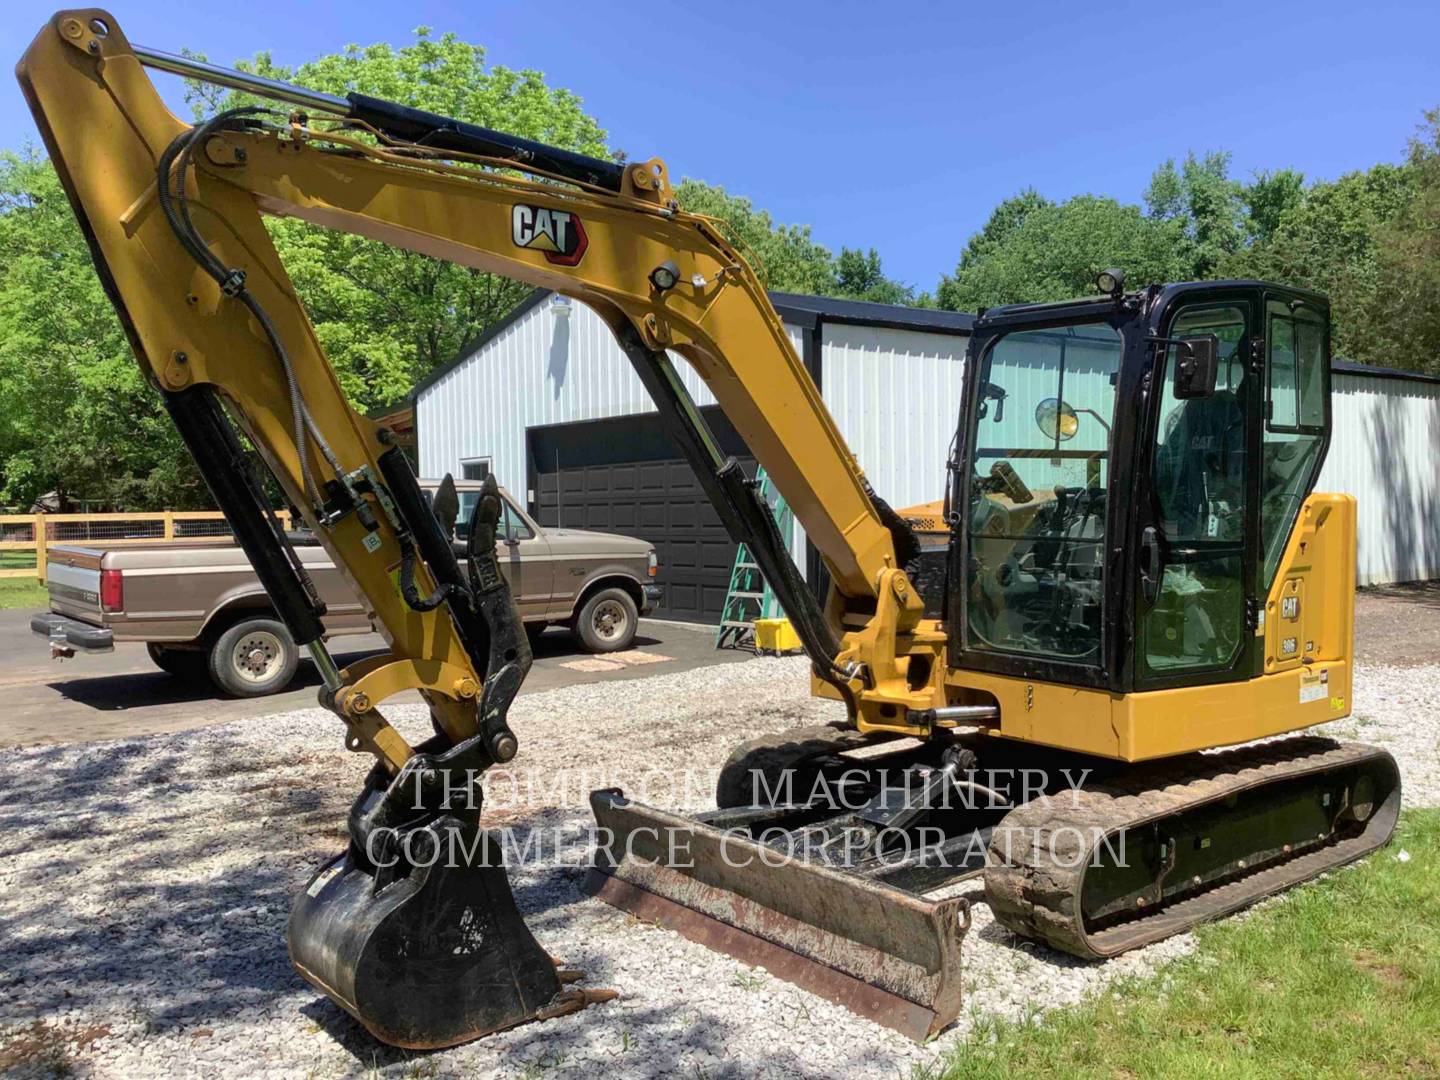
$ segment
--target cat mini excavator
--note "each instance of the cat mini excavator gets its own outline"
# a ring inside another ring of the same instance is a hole
[[[289,629],[310,650],[348,749],[377,759],[349,816],[349,845],[297,896],[287,935],[295,967],[385,1042],[431,1048],[584,1007],[607,994],[578,988],[524,926],[482,809],[485,771],[520,750],[506,713],[531,662],[525,635],[492,553],[498,498],[482,498],[460,555],[451,539],[458,503],[446,489],[426,501],[390,431],[349,408],[266,231],[264,215],[288,216],[551,289],[589,305],[606,320],[732,535],[749,545],[813,661],[813,692],[843,702],[845,721],[744,744],[720,773],[715,811],[686,818],[600,790],[591,799],[601,827],[592,885],[602,898],[757,963],[918,1038],[942,1028],[959,1010],[961,943],[976,890],[1010,931],[1085,958],[1105,957],[1186,929],[1372,851],[1391,835],[1400,803],[1397,767],[1385,751],[1292,733],[1348,715],[1351,699],[1354,500],[1312,492],[1330,430],[1328,302],[1314,293],[1241,280],[1126,289],[1119,273],[1102,273],[1095,298],[989,310],[974,322],[945,505],[922,530],[872,492],[752,270],[722,224],[679,208],[662,161],[601,161],[363,95],[327,95],[130,44],[112,15],[93,9],[57,13],[22,58],[17,75],[134,350]],[[237,428],[368,604],[390,650],[340,671],[321,640],[321,605],[271,512]],[[715,444],[670,358],[692,365],[801,522],[830,574],[824,605],[808,590],[749,479]],[[206,80],[271,102],[226,110],[192,127],[166,109],[146,69]],[[384,702],[415,689],[430,703],[436,735],[414,747],[382,716]]]

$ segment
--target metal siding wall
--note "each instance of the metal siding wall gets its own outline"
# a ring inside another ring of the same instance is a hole
[[[421,475],[435,478],[449,471],[459,476],[463,459],[489,456],[497,481],[522,501],[529,502],[526,431],[531,427],[654,412],[651,401],[607,325],[589,307],[573,302],[568,319],[555,316],[548,300],[535,307],[477,353],[423,392],[415,405]],[[671,355],[686,387],[700,407],[716,404],[714,397],[686,361]],[[797,522],[791,548],[802,571],[805,565],[805,535]],[[802,330],[786,325],[796,355],[802,351]]]
[[[572,302],[569,318],[557,317],[548,301],[541,303],[421,395],[416,406],[420,468],[427,477],[459,472],[462,459],[491,456],[496,479],[519,499],[526,499],[527,463],[526,430],[531,427],[655,411],[651,402],[607,325],[589,307]],[[714,398],[685,360],[672,356],[687,388],[700,406],[714,404]]]
[[[1316,490],[1356,495],[1358,523],[1357,585],[1440,578],[1440,466],[1436,456],[1440,446],[1440,384],[1339,374],[1334,376],[1332,397],[1333,425],[1332,441]]]
[[[606,325],[588,308],[575,303],[568,321],[555,317],[548,302],[540,304],[471,359],[425,391],[416,404],[421,470],[428,477],[459,470],[462,458],[491,456],[498,480],[519,498],[526,498],[528,427],[653,411],[649,401]],[[1338,374],[1334,379],[1332,444],[1317,489],[1353,493],[1359,502],[1357,582],[1362,585],[1440,577],[1440,389],[1439,384]],[[898,509],[942,497],[946,480],[944,465],[956,424],[962,388],[964,337],[828,323],[822,328],[821,355],[825,401],[876,491]],[[688,364],[676,358],[684,383],[702,406],[714,401]],[[796,526],[793,549],[797,563],[804,568],[804,535]],[[801,353],[801,330],[787,326],[797,353]]]
[[[963,358],[968,337],[839,324],[824,324],[821,343],[823,395],[834,418],[877,494],[897,509],[942,498],[946,481],[945,463],[957,423],[962,392]]]

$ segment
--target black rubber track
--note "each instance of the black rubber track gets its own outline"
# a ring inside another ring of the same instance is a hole
[[[818,765],[806,767],[818,758],[858,748],[893,737],[867,735],[843,725],[817,725],[792,728],[743,743],[728,758],[717,779],[716,797],[718,808],[725,809],[752,806],[757,793],[756,774],[762,777],[767,787],[760,787],[759,792],[779,790],[779,782],[787,769],[795,770],[788,787],[801,799],[808,795],[819,769]]]
[[[1009,813],[997,827],[985,876],[986,899],[998,922],[1017,934],[1083,958],[1102,959],[1193,928],[1370,853],[1388,841],[1398,818],[1401,779],[1392,756],[1381,748],[1303,736],[1219,754],[1195,755],[1144,766],[1108,778],[1103,786],[1031,801]],[[1100,838],[1245,791],[1307,775],[1315,776],[1365,763],[1393,775],[1393,787],[1377,795],[1377,805],[1358,835],[1306,851],[1143,915],[1092,933],[1086,929],[1079,901],[1094,850]]]

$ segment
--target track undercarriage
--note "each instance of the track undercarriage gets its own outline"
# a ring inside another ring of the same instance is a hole
[[[961,946],[972,902],[983,896],[999,923],[1021,936],[1087,959],[1105,958],[1192,928],[1363,856],[1386,842],[1398,817],[1401,779],[1391,755],[1376,748],[1301,735],[1241,749],[1132,765],[1046,752],[981,735],[874,743],[848,729],[805,727],[737,750],[719,779],[720,809],[688,818],[629,802],[615,789],[591,796],[604,842],[591,888],[603,899],[775,973],[917,1039],[932,1035],[957,1017],[961,1002]]]

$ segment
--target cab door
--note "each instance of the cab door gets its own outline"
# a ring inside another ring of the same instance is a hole
[[[1134,664],[1137,688],[1152,688],[1248,678],[1253,669],[1258,437],[1264,390],[1253,363],[1258,317],[1255,295],[1237,292],[1181,296],[1161,319],[1153,355],[1137,493],[1137,565]],[[1218,365],[1214,392],[1184,399],[1176,394],[1176,370],[1185,351],[1177,339],[1210,335],[1217,340]]]
[[[1300,510],[1314,486],[1325,457],[1330,427],[1330,357],[1328,308],[1321,300],[1271,291],[1265,296],[1266,369],[1259,500],[1259,554],[1256,565],[1256,592],[1265,605],[1268,670],[1297,669],[1313,651],[1324,607],[1336,598],[1305,594],[1306,575],[1298,574],[1288,577],[1277,600],[1270,606],[1276,574]]]

